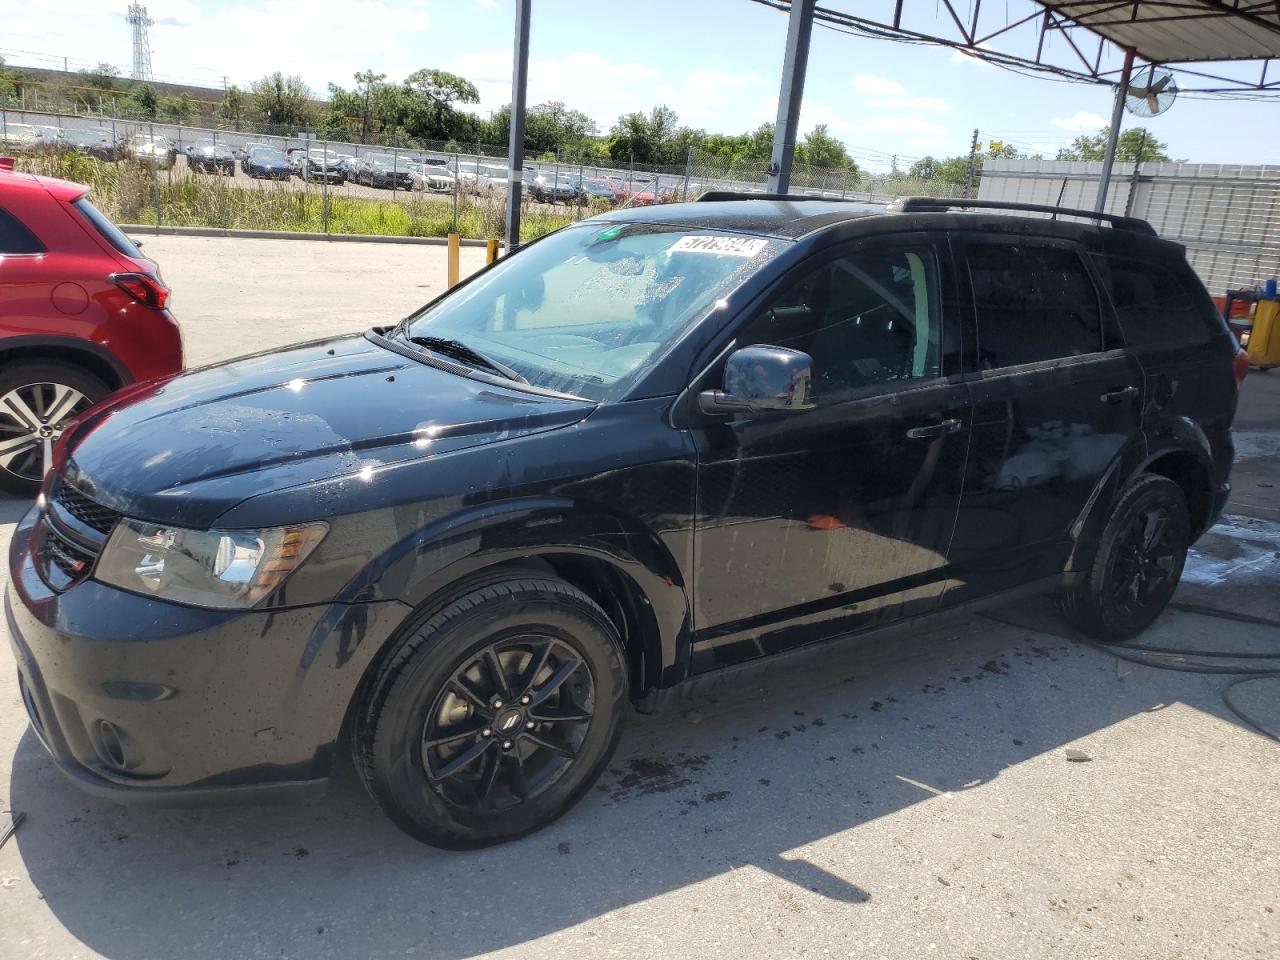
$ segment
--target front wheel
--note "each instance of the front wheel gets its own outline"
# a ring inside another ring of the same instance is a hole
[[[356,710],[353,743],[356,763],[373,798],[401,829],[425,843],[452,849],[478,848],[510,840],[543,827],[562,815],[589,789],[609,760],[618,740],[627,686],[620,641],[613,623],[589,597],[562,580],[534,575],[481,587],[411,627],[368,686]]]
[[[1190,542],[1191,526],[1185,496],[1179,485],[1161,475],[1143,475],[1121,497],[1100,536],[1096,550],[1082,582],[1063,598],[1062,607],[1068,619],[1083,633],[1096,639],[1115,642],[1130,639],[1153,623],[1171,599],[1179,581]]]
[[[12,493],[27,496],[35,494],[51,463],[53,445],[71,420],[110,392],[107,385],[81,368],[70,364],[40,362],[20,363],[8,367],[0,376],[0,487]]]

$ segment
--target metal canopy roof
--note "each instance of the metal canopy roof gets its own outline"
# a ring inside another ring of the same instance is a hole
[[[1151,62],[1162,63],[1256,60],[1280,57],[1280,3],[1255,0],[1130,0],[1126,2],[1090,0],[1036,0],[1043,6]]]

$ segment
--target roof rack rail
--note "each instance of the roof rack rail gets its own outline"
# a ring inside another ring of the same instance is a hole
[[[955,209],[1000,210],[1041,213],[1094,220],[1106,223],[1116,229],[1156,236],[1156,230],[1146,221],[1138,218],[1048,205],[1008,201],[919,197],[905,197],[894,201],[886,209],[887,213],[897,214],[915,212],[932,212]]]
[[[714,202],[748,200],[813,201],[836,202],[844,201],[849,198],[837,197],[825,197],[800,194],[758,193],[728,190],[711,190],[703,193],[697,197],[695,202]]]

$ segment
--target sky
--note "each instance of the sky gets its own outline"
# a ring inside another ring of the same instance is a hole
[[[155,79],[214,86],[246,83],[273,70],[299,74],[321,96],[330,81],[351,87],[354,72],[371,68],[396,81],[422,67],[445,68],[469,78],[480,90],[482,114],[510,101],[515,0],[150,0],[152,62]],[[774,120],[787,25],[785,14],[745,0],[646,0],[642,3],[597,6],[580,0],[533,0],[528,103],[560,100],[589,114],[605,133],[619,114],[666,103],[690,126],[722,133],[739,133]],[[800,130],[824,123],[868,170],[887,169],[895,153],[904,167],[924,155],[943,157],[965,153],[975,127],[983,144],[996,140],[1048,158],[1079,134],[1096,132],[1108,122],[1113,98],[1109,88],[1017,74],[946,49],[855,37],[818,26],[814,29]],[[133,47],[125,0],[0,0],[0,54],[12,65],[80,68],[105,60],[128,74]],[[1168,113],[1148,121],[1126,116],[1126,127],[1143,124],[1166,143],[1173,158],[1205,163],[1280,163],[1280,102],[1206,99],[1183,95]],[[917,0],[907,5],[921,26],[939,27],[936,3]],[[839,10],[883,6],[887,0],[826,0]],[[1001,42],[1021,52],[1033,41],[1024,29]],[[1029,0],[1005,0],[1013,20]]]

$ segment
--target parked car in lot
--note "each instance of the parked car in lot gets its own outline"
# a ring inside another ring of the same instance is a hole
[[[117,161],[120,157],[120,146],[107,130],[92,128],[64,128],[58,140],[59,144],[89,156],[108,161]]]
[[[57,128],[21,123],[6,123],[0,131],[0,145],[14,151],[25,151],[51,149],[57,146],[60,140]]]
[[[295,172],[302,180],[322,182],[326,180],[332,183],[342,183],[346,179],[341,164],[341,158],[338,154],[320,148],[297,153]]]
[[[456,168],[459,182],[465,190],[476,195],[492,197],[505,195],[509,181],[510,171],[507,166],[473,161],[462,161]]]
[[[368,789],[396,825],[429,844],[470,848],[514,838],[545,825],[586,795],[613,752],[629,702],[655,703],[685,680],[745,661],[1028,590],[1061,593],[1069,619],[1088,636],[1117,641],[1145,629],[1169,602],[1189,547],[1217,518],[1228,495],[1239,350],[1179,245],[1162,240],[1142,221],[1044,208],[921,199],[883,205],[710,194],[697,204],[618,210],[566,227],[520,249],[393,326],[231,361],[123,393],[80,418],[63,437],[42,498],[13,533],[6,602],[23,698],[39,738],[74,780],[96,793],[139,802],[318,790],[332,771],[340,735]]]
[[[553,171],[543,171],[535,176],[528,184],[528,189],[532,198],[540,202],[574,202],[584,195],[580,176],[575,173],[561,173],[557,174]]]
[[[413,187],[412,178],[407,161],[390,154],[370,154],[358,159],[358,165],[355,170],[355,182],[372,187],[409,190]]]
[[[279,149],[276,145],[259,142],[250,142],[233,148],[233,154],[240,163],[242,170],[247,173],[247,162],[253,150],[258,149]]]
[[[126,143],[125,152],[128,157],[143,164],[154,165],[157,169],[166,170],[173,168],[178,148],[173,142],[162,136],[139,133],[130,138]]]
[[[593,179],[589,178],[582,181],[582,192],[587,200],[603,200],[614,201],[616,197],[615,190],[611,184],[601,179]]]
[[[0,487],[12,493],[33,494],[50,465],[54,445],[74,417],[113,390],[136,381],[176,373],[183,365],[179,329],[167,309],[169,292],[160,279],[157,266],[89,202],[86,186],[12,171],[12,161],[0,158]]]
[[[188,163],[193,171],[231,176],[235,175],[235,157],[232,149],[228,144],[212,141],[198,141],[189,148]]]
[[[253,147],[241,164],[244,171],[250,178],[286,180],[290,179],[292,173],[288,160],[282,151],[273,147]]]
[[[412,189],[438,193],[452,193],[457,184],[456,179],[443,165],[414,163],[409,163],[409,169],[410,181]]]

